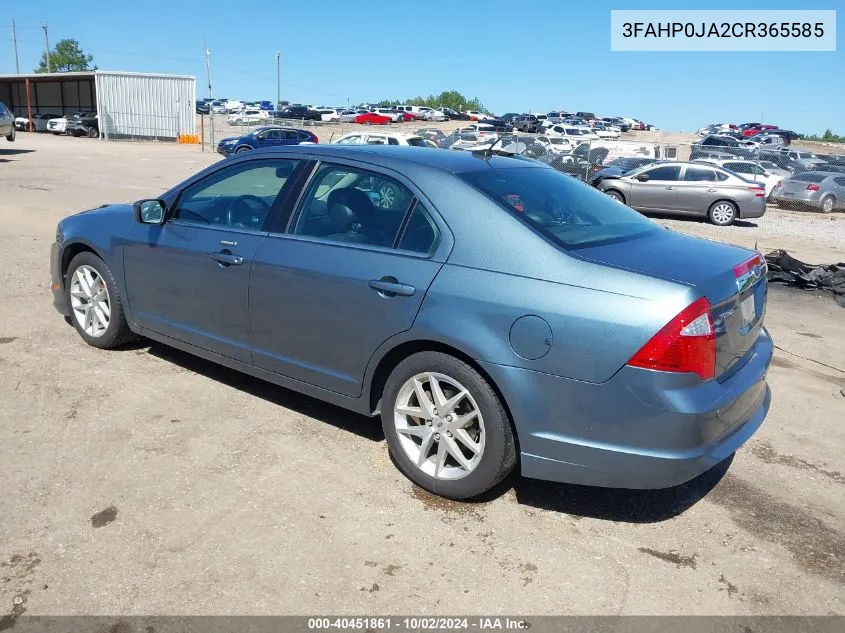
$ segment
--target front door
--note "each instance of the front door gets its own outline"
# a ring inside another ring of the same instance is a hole
[[[226,166],[187,186],[180,194],[165,223],[160,225],[134,224],[124,246],[124,264],[128,303],[134,319],[138,324],[154,332],[245,362],[250,362],[248,305],[250,267],[254,256],[266,233],[264,225],[273,210],[279,206],[287,191],[285,185],[291,178],[297,161],[281,159],[261,159],[240,162]]]
[[[450,244],[449,237],[401,177],[341,164],[322,163],[313,177],[288,228],[269,235],[255,254],[251,283],[250,306],[254,363],[259,367],[348,396],[359,396],[366,367],[377,347],[389,338],[411,327],[426,292],[445,259]]]
[[[679,181],[681,168],[676,165],[666,165],[653,168],[640,173],[648,175],[648,180],[644,182],[635,180],[628,205],[637,209],[670,210],[675,209],[676,193],[676,187]]]

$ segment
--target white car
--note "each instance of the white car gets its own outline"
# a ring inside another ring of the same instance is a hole
[[[345,134],[332,143],[339,144],[366,145],[396,145],[422,147],[437,147],[437,145],[431,141],[420,136],[395,133],[367,132]]]
[[[335,109],[331,108],[321,108],[316,110],[321,116],[321,121],[326,122],[337,122],[341,120],[339,112]]]
[[[339,117],[341,122],[350,123],[355,123],[358,116],[367,112],[367,110],[353,110],[344,110],[340,112]]]
[[[486,141],[492,140],[497,138],[500,136],[493,125],[481,123],[471,123],[466,127],[456,130],[456,133],[461,134],[474,134],[480,139]]]
[[[758,183],[764,186],[766,197],[770,196],[773,189],[783,178],[783,176],[769,172],[760,165],[753,161],[741,160],[713,159],[701,159],[693,162],[704,162],[716,165],[741,176],[743,178],[752,182]]]
[[[421,111],[420,118],[429,121],[443,121],[448,120],[446,116],[442,111],[434,109],[426,109],[425,111]]]
[[[477,111],[468,110],[463,113],[469,117],[471,121],[482,121],[486,119],[491,118],[487,114]]]
[[[47,122],[47,131],[56,134],[63,134],[66,132],[66,128],[68,121],[66,117],[62,116],[62,117],[51,119]]]
[[[227,111],[225,102],[219,101],[213,101],[210,106],[210,112],[214,114],[225,114]]]
[[[266,111],[258,109],[244,109],[242,110],[230,115],[227,120],[228,124],[233,125],[244,125],[260,123],[269,120],[270,116]]]
[[[600,138],[608,138],[612,139],[619,138],[621,134],[620,130],[614,126],[610,126],[600,122],[595,122],[592,128],[592,133]]]
[[[246,106],[242,101],[238,100],[228,100],[224,103],[225,111],[228,113],[234,113],[243,110]]]
[[[553,123],[563,123],[565,119],[571,116],[570,114],[564,111],[551,111],[546,114],[547,120]]]
[[[542,129],[542,133],[549,136],[558,137],[563,137],[568,138],[573,145],[598,140],[599,137],[595,135],[592,131],[587,128],[583,128],[559,124],[552,124],[548,125],[544,125]]]
[[[574,143],[570,137],[562,136],[557,136],[541,135],[537,137],[535,142],[544,146],[547,152],[552,153],[569,154],[578,143]]]

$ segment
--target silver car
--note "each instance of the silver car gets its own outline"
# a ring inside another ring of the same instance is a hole
[[[837,173],[808,171],[796,174],[789,179],[782,181],[781,186],[775,188],[772,194],[772,198],[779,207],[791,207],[795,208],[808,207],[827,213],[832,212],[836,209],[845,209],[845,175]]]
[[[620,177],[603,179],[598,188],[623,203],[641,212],[673,213],[706,216],[713,224],[724,226],[732,224],[736,219],[759,218],[765,214],[765,188],[760,184],[753,183],[731,172],[716,166],[685,162],[672,162],[650,165]]]

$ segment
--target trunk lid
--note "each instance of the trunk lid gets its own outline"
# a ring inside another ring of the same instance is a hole
[[[714,241],[682,235],[669,230],[661,230],[641,238],[620,243],[582,248],[572,252],[577,256],[596,262],[670,281],[682,283],[698,290],[711,303],[711,313],[716,335],[716,377],[721,380],[727,379],[743,365],[761,330],[765,311],[767,290],[764,261],[750,269],[741,266],[758,254],[754,251]]]

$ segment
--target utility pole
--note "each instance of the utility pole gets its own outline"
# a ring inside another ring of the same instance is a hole
[[[280,97],[280,52],[281,51],[277,50],[275,57],[277,65],[277,94],[276,107],[277,109],[281,100]]]
[[[44,32],[45,44],[45,51],[47,71],[48,74],[52,72],[50,58],[50,53],[48,37],[48,27],[47,23],[43,23],[42,28]]]
[[[204,39],[204,51],[206,66],[207,75],[208,93],[209,98],[213,97],[212,91],[212,87],[210,69],[210,58],[211,52],[207,45],[206,41]]]
[[[15,21],[16,20],[12,19],[12,30],[14,46],[15,57],[16,69],[16,74],[20,74],[18,56],[17,40],[16,33],[16,28]]]
[[[210,70],[210,58],[211,52],[207,45],[207,41],[204,39],[204,51],[207,74],[208,92],[209,98],[213,98],[212,90],[212,86]],[[216,146],[215,143],[214,116],[213,106],[210,102],[209,106],[210,128],[210,144],[213,151]]]

